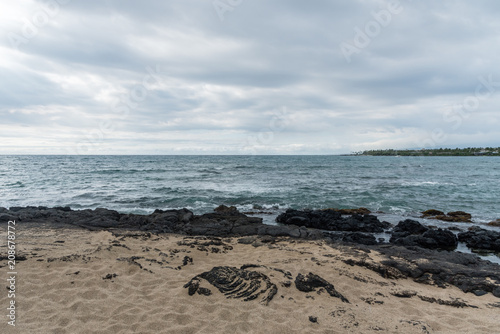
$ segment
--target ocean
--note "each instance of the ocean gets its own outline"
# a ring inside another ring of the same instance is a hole
[[[347,208],[363,207],[395,216],[418,216],[420,212],[431,208],[447,212],[460,210],[472,213],[474,222],[484,223],[500,218],[500,157],[385,157],[363,156],[0,156],[0,206],[69,206],[74,209],[105,207],[124,213],[148,214],[156,209],[187,208],[198,214],[209,212],[220,204],[233,205],[243,211],[268,211],[276,214],[290,208],[300,209]]]

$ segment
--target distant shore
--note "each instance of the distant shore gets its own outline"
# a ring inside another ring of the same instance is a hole
[[[453,149],[449,148],[429,149],[410,150],[408,149],[399,150],[395,149],[375,150],[369,150],[358,152],[351,154],[353,156],[500,156],[500,147],[496,148],[491,147],[481,148],[483,147],[476,148],[457,148]]]

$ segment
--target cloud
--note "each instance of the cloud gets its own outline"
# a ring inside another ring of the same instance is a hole
[[[319,1],[221,1],[226,11],[217,11],[212,1],[117,1],[22,0],[5,5],[0,16],[0,97],[0,153],[7,154],[300,154],[333,154],[370,149],[395,147],[495,145],[500,132],[495,114],[500,102],[500,72],[496,70],[500,4],[491,0],[472,5],[464,0],[450,3],[401,0],[395,8],[385,0],[361,0],[345,2]],[[346,59],[342,42],[357,48]],[[478,86],[490,95],[476,98]]]

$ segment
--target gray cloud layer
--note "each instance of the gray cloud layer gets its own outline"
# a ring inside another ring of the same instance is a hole
[[[0,15],[0,102],[0,154],[305,154],[337,154],[366,149],[459,146],[497,146],[500,135],[497,111],[500,101],[500,73],[496,58],[500,43],[500,3],[492,0],[472,4],[463,0],[453,2],[360,0],[354,1],[246,0],[118,1],[23,0],[5,4]]]

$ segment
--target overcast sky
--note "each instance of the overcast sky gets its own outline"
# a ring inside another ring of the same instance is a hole
[[[0,12],[0,154],[337,154],[368,149],[475,146],[500,146],[500,64],[500,1],[453,1],[315,0],[174,0],[168,1],[90,0],[16,0],[3,3]]]

